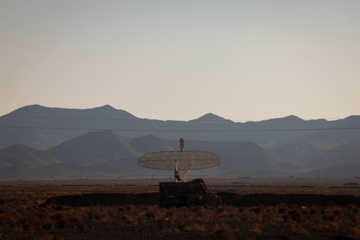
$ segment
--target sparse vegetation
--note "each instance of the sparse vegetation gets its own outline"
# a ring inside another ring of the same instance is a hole
[[[116,205],[72,206],[51,204],[47,205],[42,205],[49,197],[89,193],[109,193],[123,191],[130,193],[142,193],[157,190],[138,184],[125,184],[121,186],[114,184],[73,185],[60,183],[51,185],[47,183],[38,183],[30,186],[13,183],[12,187],[0,187],[0,198],[2,202],[0,206],[0,239],[66,239],[70,238],[103,239],[112,239],[120,237],[124,239],[167,239],[176,234],[179,239],[273,239],[279,238],[286,239],[313,239],[320,236],[324,239],[330,239],[335,236],[345,238],[360,239],[360,209],[358,205],[341,205],[332,204],[325,206],[313,205],[309,206],[281,203],[274,206],[266,205],[266,198],[263,204],[247,207],[239,207],[229,204],[223,204],[220,208],[210,209],[200,206],[177,208],[161,209],[157,205],[120,203]],[[256,186],[252,189],[248,188],[246,193],[260,193]],[[278,190],[262,188],[260,189],[266,193],[269,189],[283,193],[283,189]],[[329,194],[329,188],[324,185],[322,193]],[[233,189],[240,193],[244,190],[243,186],[237,189],[233,185]],[[335,188],[333,195],[339,194]],[[313,193],[313,189],[319,186],[308,189]],[[356,195],[350,192],[345,194]],[[250,178],[244,181],[252,181]],[[289,187],[287,191],[293,191]]]

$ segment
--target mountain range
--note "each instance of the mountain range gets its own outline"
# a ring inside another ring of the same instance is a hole
[[[96,108],[82,110],[76,109],[49,108],[38,105],[31,105],[16,110],[0,118],[0,178],[26,178],[109,177],[172,176],[171,171],[148,169],[137,166],[136,159],[145,153],[157,151],[179,151],[178,141],[181,136],[185,139],[185,150],[197,150],[214,152],[221,158],[222,164],[214,168],[196,171],[190,175],[225,177],[242,177],[246,176],[263,177],[355,177],[360,176],[360,116],[351,116],[337,121],[316,120],[306,121],[294,116],[255,122],[237,123],[210,113],[190,121],[163,121],[138,118],[124,110],[117,110],[108,105]]]

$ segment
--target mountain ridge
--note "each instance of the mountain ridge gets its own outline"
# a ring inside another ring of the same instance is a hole
[[[282,118],[272,119],[255,122],[234,122],[211,113],[206,114],[196,119],[188,121],[171,121],[151,120],[144,118],[139,118],[123,110],[118,110],[109,105],[87,109],[50,108],[39,105],[29,105],[15,110],[10,113],[0,117],[0,150],[17,143],[43,150],[53,147],[63,142],[91,131],[111,130],[119,133],[123,136],[132,137],[137,137],[151,134],[166,139],[178,139],[180,135],[186,139],[224,141],[249,141],[265,147],[272,147],[302,141],[317,141],[331,138],[341,140],[360,137],[360,116],[354,115],[341,120],[327,121],[323,119],[315,120],[304,120],[294,115]]]

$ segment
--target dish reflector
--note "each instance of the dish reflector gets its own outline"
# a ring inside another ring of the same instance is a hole
[[[210,152],[202,151],[165,151],[161,152],[155,152],[146,154],[141,157],[137,160],[137,165],[148,168],[167,170],[175,170],[177,165],[177,170],[180,171],[195,170],[209,168],[216,166],[220,164],[220,158],[215,154]]]

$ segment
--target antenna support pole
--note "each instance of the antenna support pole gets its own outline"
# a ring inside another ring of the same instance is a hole
[[[184,139],[182,138],[180,138],[179,142],[180,148],[180,152],[183,152],[184,150]]]
[[[175,163],[174,176],[175,182],[182,181],[180,182],[185,182],[188,174],[188,171],[187,171],[183,174],[181,174],[178,170],[178,159],[175,159]],[[180,152],[184,152],[184,139],[182,138],[180,138],[179,143],[180,148]]]

